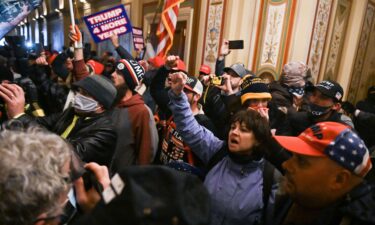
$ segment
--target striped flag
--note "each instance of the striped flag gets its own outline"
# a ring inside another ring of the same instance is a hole
[[[156,33],[159,38],[159,41],[156,54],[157,54],[157,56],[165,57],[172,46],[173,42],[173,38],[176,26],[180,3],[184,1],[185,0],[166,0],[165,3],[164,8],[161,14],[161,19]]]

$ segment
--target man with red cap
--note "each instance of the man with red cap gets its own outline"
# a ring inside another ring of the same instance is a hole
[[[286,149],[292,153],[292,157],[282,164],[285,174],[285,178],[281,186],[281,190],[291,198],[280,204],[281,208],[275,210],[275,216],[273,216],[272,224],[375,224],[375,185],[367,182],[363,179],[372,167],[369,154],[369,151],[364,143],[355,132],[345,125],[337,122],[320,122],[308,128],[297,137],[279,136],[275,136],[275,139]]]
[[[199,74],[198,78],[203,84],[203,79],[204,77],[209,75],[210,73],[211,75],[211,69],[208,65],[202,64],[199,70]]]
[[[185,152],[183,148],[172,147],[177,143],[171,143],[170,138],[166,138],[172,131],[174,124],[173,117],[168,105],[170,101],[168,91],[170,88],[170,82],[169,75],[175,73],[182,73],[187,75],[185,63],[177,56],[168,56],[165,65],[160,68],[152,81],[150,88],[150,92],[159,108],[158,114],[160,130],[168,130],[168,132],[161,132],[160,136],[164,137],[161,151],[160,160],[162,164],[167,164],[175,160],[181,159],[186,162],[195,165],[195,161],[187,157],[191,153]],[[203,93],[203,86],[197,78],[193,77],[189,77],[189,85],[186,86],[185,90],[189,96],[189,102],[192,110],[198,122],[203,126],[215,133],[216,133],[216,130],[210,119],[204,115],[201,105],[197,104]],[[177,151],[171,151],[174,148],[182,153],[180,157],[172,156],[172,153]],[[180,140],[180,141],[183,146],[183,140]]]

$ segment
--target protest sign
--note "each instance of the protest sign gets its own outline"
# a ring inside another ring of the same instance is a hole
[[[125,10],[124,5],[120,5],[115,7],[84,17],[84,20],[93,38],[96,43],[103,41],[110,38],[113,34],[121,35],[132,31],[132,27]]]
[[[144,44],[143,31],[142,29],[137,27],[134,27],[132,28],[133,32],[132,30],[133,34],[133,37],[134,49],[137,51],[143,50],[145,46]]]

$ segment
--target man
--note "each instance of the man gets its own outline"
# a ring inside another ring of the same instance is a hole
[[[199,70],[199,74],[198,78],[200,82],[202,82],[203,85],[204,77],[205,77],[211,74],[211,69],[208,65],[202,64]]]
[[[7,130],[0,132],[0,153],[1,155],[0,166],[2,173],[0,180],[1,197],[0,208],[0,224],[8,224],[27,225],[31,224],[40,225],[57,225],[64,212],[63,210],[65,205],[68,201],[67,194],[72,185],[70,175],[71,173],[70,162],[72,154],[70,145],[57,135],[37,129],[31,129],[23,131],[15,131]],[[97,203],[94,200],[100,198],[99,194],[94,193],[92,189],[90,192],[85,191],[82,179],[78,179],[75,184],[77,200],[83,210]],[[89,163],[85,167],[93,172],[104,188],[109,186],[109,181],[108,172],[104,166],[100,166],[94,163]]]
[[[369,156],[369,152],[363,141],[347,126],[336,122],[321,122],[312,126],[307,129],[297,137],[275,136],[275,138],[282,146],[294,155],[282,164],[285,171],[285,182],[282,183],[282,189],[290,198],[282,204],[280,208],[275,210],[276,215],[273,217],[272,224],[360,224],[375,224],[375,185],[364,181],[364,177],[370,170],[372,166]]]
[[[116,106],[111,115],[117,133],[119,137],[116,144],[115,153],[111,163],[111,172],[113,173],[125,167],[132,165],[145,165],[150,164],[153,160],[157,149],[158,137],[154,119],[150,109],[145,104],[141,95],[135,91],[142,85],[142,80],[144,76],[144,69],[134,60],[120,59],[116,65],[116,69],[111,76],[112,80],[118,91]]]
[[[300,61],[291,61],[284,65],[279,81],[274,81],[269,84],[269,88],[272,95],[272,101],[279,107],[285,107],[289,110],[298,111],[299,108],[302,102],[306,82],[305,81],[306,73],[309,67],[304,63]]]
[[[18,86],[14,84],[4,84],[0,85],[0,96],[4,101],[8,108],[8,116],[11,118],[21,122],[26,126],[36,123],[57,134],[64,138],[73,145],[75,151],[84,162],[94,162],[104,165],[109,165],[110,159],[112,158],[114,145],[117,137],[110,119],[105,112],[112,107],[116,96],[116,90],[111,81],[101,76],[94,75],[85,78],[73,85],[78,93],[75,97],[73,106],[63,112],[44,117],[33,118],[24,113],[24,94],[22,89]],[[16,123],[12,119],[9,124]]]
[[[308,99],[309,104],[309,108],[308,112],[293,112],[288,110],[288,116],[290,120],[291,127],[294,135],[297,135],[310,126],[318,122],[329,121],[338,122],[349,125],[352,127],[355,127],[349,117],[345,116],[338,112],[341,107],[341,101],[344,93],[342,88],[337,82],[325,80],[315,85],[312,95]]]
[[[224,81],[222,85],[214,86],[212,85],[207,87],[203,95],[201,102],[204,111],[207,116],[212,120],[216,127],[219,132],[218,137],[224,138],[226,132],[225,129],[227,124],[228,124],[230,113],[225,106],[226,97],[234,95],[239,98],[240,94],[240,89],[242,82],[242,78],[248,73],[242,64],[237,63],[230,66],[224,68],[224,74],[221,76]]]
[[[162,150],[160,156],[160,160],[162,164],[169,165],[174,168],[182,166],[176,161],[187,163],[195,168],[188,167],[193,170],[188,172],[197,172],[199,176],[205,173],[202,171],[196,171],[196,168],[202,169],[203,165],[198,159],[192,151],[190,147],[185,143],[183,139],[179,133],[176,129],[176,125],[174,121],[174,117],[172,115],[167,121],[167,127],[163,137]],[[198,123],[214,133],[216,133],[216,129],[210,119],[206,116],[205,116],[201,106],[198,102],[202,94],[203,90],[203,86],[198,79],[194,77],[188,76],[183,90],[187,97],[192,112],[194,116]]]

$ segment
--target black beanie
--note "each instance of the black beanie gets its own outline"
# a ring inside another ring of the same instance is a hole
[[[69,73],[69,72],[66,66],[65,67],[65,63],[68,58],[68,57],[65,53],[61,53],[54,59],[51,65],[52,69],[56,74],[58,76],[64,80],[68,77]]]
[[[104,108],[109,109],[113,104],[117,94],[117,91],[115,87],[111,81],[107,78],[103,76],[95,75],[91,75],[73,84],[74,86],[79,87],[83,89],[90,95],[95,98],[98,102],[104,106]]]
[[[244,76],[243,82],[241,86],[241,104],[250,99],[271,99],[272,97],[269,91],[267,84],[261,78],[247,75],[249,76]]]
[[[134,60],[130,60],[122,59],[118,61],[116,65],[116,69],[122,74],[126,83],[129,88],[129,89],[133,91],[140,83],[140,82],[144,77],[145,72],[143,67],[136,61]]]

